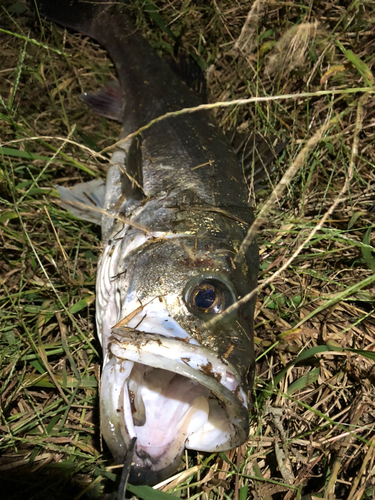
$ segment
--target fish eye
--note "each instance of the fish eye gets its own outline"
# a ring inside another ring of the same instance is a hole
[[[195,280],[193,284],[189,286],[185,294],[185,301],[189,309],[194,313],[205,313],[216,314],[220,313],[227,307],[235,302],[236,298],[232,289],[225,283],[218,279],[210,278],[197,281]]]

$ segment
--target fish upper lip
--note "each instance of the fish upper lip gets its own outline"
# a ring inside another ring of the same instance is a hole
[[[158,368],[162,358],[176,363],[177,373],[202,383],[215,393],[219,394],[234,404],[242,404],[247,410],[247,397],[240,385],[240,378],[235,369],[225,361],[220,359],[208,349],[200,345],[185,342],[179,338],[167,337],[153,333],[149,333],[126,327],[112,328],[112,335],[110,339],[110,352],[117,358],[137,362]],[[175,371],[171,368],[162,367],[170,371]],[[146,352],[147,362],[143,359]],[[199,358],[199,362],[194,361]]]

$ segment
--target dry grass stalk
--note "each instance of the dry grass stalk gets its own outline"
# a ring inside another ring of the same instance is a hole
[[[265,71],[270,77],[277,75],[285,77],[294,69],[303,67],[306,62],[309,45],[315,40],[318,28],[318,22],[312,23],[304,23],[291,27],[276,44],[269,58]]]
[[[269,0],[255,0],[246,18],[246,20],[241,30],[241,32],[234,45],[232,50],[235,52],[241,52],[245,55],[250,54],[253,50],[256,43],[256,36],[257,32],[260,22],[259,22],[266,8],[269,3]]]

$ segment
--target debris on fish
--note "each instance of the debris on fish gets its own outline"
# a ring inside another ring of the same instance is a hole
[[[258,270],[258,250],[255,240],[248,248],[240,265],[235,265],[233,260],[253,219],[244,172],[232,147],[207,110],[182,114],[159,121],[129,141],[125,138],[164,113],[200,105],[200,97],[188,87],[166,61],[161,60],[132,25],[126,6],[118,2],[65,0],[36,0],[40,12],[51,20],[93,37],[108,50],[118,72],[121,100],[114,87],[86,100],[102,114],[115,119],[123,118],[122,141],[115,150],[108,170],[106,184],[96,181],[68,189],[58,188],[66,207],[79,217],[99,223],[97,204],[101,208],[100,219],[104,249],[98,266],[96,296],[97,331],[102,344],[104,357],[100,396],[101,428],[105,440],[116,461],[122,463],[132,440],[136,437],[130,483],[154,484],[168,477],[178,469],[184,448],[210,452],[229,450],[244,443],[248,435],[249,394],[254,375],[253,320],[255,298],[209,327],[207,323],[256,287]]]

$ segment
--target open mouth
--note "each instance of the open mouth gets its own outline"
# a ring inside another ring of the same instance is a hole
[[[132,438],[138,437],[134,454],[130,481],[134,483],[154,484],[171,475],[178,468],[184,448],[210,452],[230,449],[243,443],[248,433],[247,397],[240,385],[239,377],[234,368],[207,348],[178,339],[143,332],[127,327],[115,327],[112,331],[109,347],[108,360],[104,367],[101,386],[101,423],[103,436],[116,460],[121,463]]]

